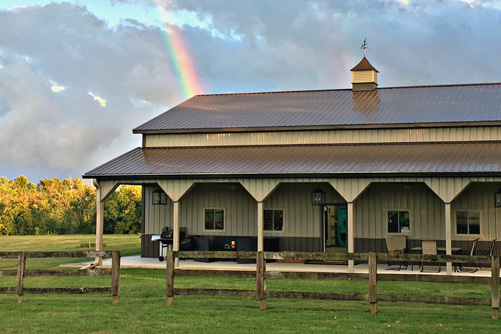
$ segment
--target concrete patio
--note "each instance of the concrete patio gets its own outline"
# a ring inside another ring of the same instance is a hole
[[[316,264],[294,263],[266,262],[266,271],[289,272],[313,272],[348,273],[348,266],[335,264]],[[179,268],[185,270],[198,270],[202,269],[230,271],[234,270],[255,271],[257,266],[253,263],[238,263],[235,261],[200,262],[187,259],[179,261]],[[121,258],[121,268],[166,269],[166,261],[159,261],[158,258],[141,258],[139,254],[132,256],[125,256]],[[398,265],[378,264],[378,272],[388,274],[404,274],[415,275],[421,273],[418,264],[415,264],[413,271],[410,265],[407,269],[397,270],[387,270],[398,268]],[[461,272],[453,272],[452,276],[467,276],[490,277],[491,273],[490,268],[482,268],[476,272],[463,271]],[[427,265],[423,274],[447,275],[443,264],[440,274],[437,266],[431,266]],[[368,273],[368,267],[367,263],[355,264],[354,273]],[[84,261],[86,262],[71,263],[60,266],[62,267],[83,267],[92,263],[94,261]],[[111,268],[111,258],[105,258],[103,262],[102,268]]]

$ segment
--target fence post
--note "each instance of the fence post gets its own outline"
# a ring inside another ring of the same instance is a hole
[[[260,310],[266,310],[266,292],[265,294],[266,287],[265,270],[266,272],[264,256],[264,251],[258,251],[256,255],[256,264],[257,294],[260,301]]]
[[[166,272],[166,294],[167,298],[166,305],[169,306],[173,305],[174,289],[174,259],[173,252],[174,251],[171,250],[167,251]]]
[[[20,252],[18,255],[18,260],[17,277],[16,292],[18,296],[18,302],[19,304],[23,303],[24,299],[24,277],[25,273],[26,257],[24,252]]]
[[[121,260],[120,251],[113,251],[112,254],[112,275],[111,280],[112,304],[116,305],[119,304],[119,295],[120,273],[120,262]]]
[[[377,308],[377,262],[376,253],[369,253],[368,258],[369,283],[369,293],[370,313],[373,314],[378,313]]]
[[[497,320],[499,319],[499,312],[500,296],[499,292],[500,270],[500,257],[491,256],[491,278],[492,290],[491,294],[492,300],[492,319]]]

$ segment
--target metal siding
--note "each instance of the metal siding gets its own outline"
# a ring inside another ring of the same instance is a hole
[[[453,239],[458,240],[471,240],[472,237],[456,235],[456,227],[455,210],[479,210],[481,213],[481,224],[480,228],[481,236],[481,240],[489,241],[495,238],[501,239],[501,209],[493,207],[493,196],[494,192],[501,188],[501,183],[489,183],[480,182],[470,184],[467,189],[454,200],[451,205],[453,211],[452,220],[452,231]]]
[[[144,135],[146,147],[182,147],[205,146],[237,146],[260,145],[287,145],[302,144],[377,143],[423,142],[458,141],[480,141],[501,140],[501,126],[475,128],[474,133],[470,127],[449,128],[409,129],[377,129],[355,130],[328,130],[306,131],[292,131],[257,133],[244,133],[194,134],[180,134]]]
[[[443,205],[440,199],[422,183],[410,184],[408,190],[404,189],[404,184],[380,183],[373,183],[361,196],[356,202],[355,209],[356,213],[356,217],[355,225],[360,227],[356,229],[355,238],[377,239],[381,239],[387,236],[386,214],[388,210],[397,209],[403,210],[408,209],[410,212],[411,226],[411,234],[407,235],[408,238],[417,239],[431,239],[436,238],[441,239],[445,238],[444,214]],[[424,197],[426,200],[424,209],[422,205]]]
[[[186,227],[188,235],[224,235],[255,236],[257,232],[256,220],[257,206],[256,201],[238,184],[232,185],[228,184],[210,183],[198,183],[181,199],[181,227]],[[225,227],[224,231],[206,231],[204,228],[204,208],[224,208],[225,212]]]
[[[152,205],[152,194],[156,187],[152,186],[145,185],[143,195],[145,199],[145,234],[160,234],[163,227],[167,226],[172,227],[172,201],[167,197],[167,205]]]

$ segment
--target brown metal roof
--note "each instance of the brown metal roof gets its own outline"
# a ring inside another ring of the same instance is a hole
[[[363,58],[356,66],[351,69],[351,71],[362,71],[373,70],[379,73],[379,71],[373,67],[367,59],[368,58],[364,57]]]
[[[501,83],[491,84],[381,88],[374,91],[354,92],[350,89],[344,90],[333,90],[213,95],[200,95],[192,98],[134,129],[134,133],[180,133],[201,132],[256,131],[327,128],[357,128],[380,127],[427,126],[461,125],[501,123]]]
[[[175,177],[185,177],[260,176],[329,175],[346,176],[352,174],[362,175],[367,177],[380,175],[425,174],[452,174],[457,176],[470,173],[496,175],[501,175],[501,142],[485,142],[461,143],[378,144],[356,145],[329,145],[233,147],[167,148],[137,148],[86,173],[83,178],[108,178]]]

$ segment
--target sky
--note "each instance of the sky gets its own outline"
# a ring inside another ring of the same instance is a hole
[[[364,57],[360,47],[365,38],[368,45],[367,58],[378,71],[379,87],[501,82],[501,0],[170,0],[87,0],[67,1],[35,0],[0,0],[0,175],[12,179],[22,174],[36,184],[40,179],[77,177],[115,157],[141,145],[141,135],[132,134],[132,129],[196,94],[329,89],[351,88],[351,69]]]

